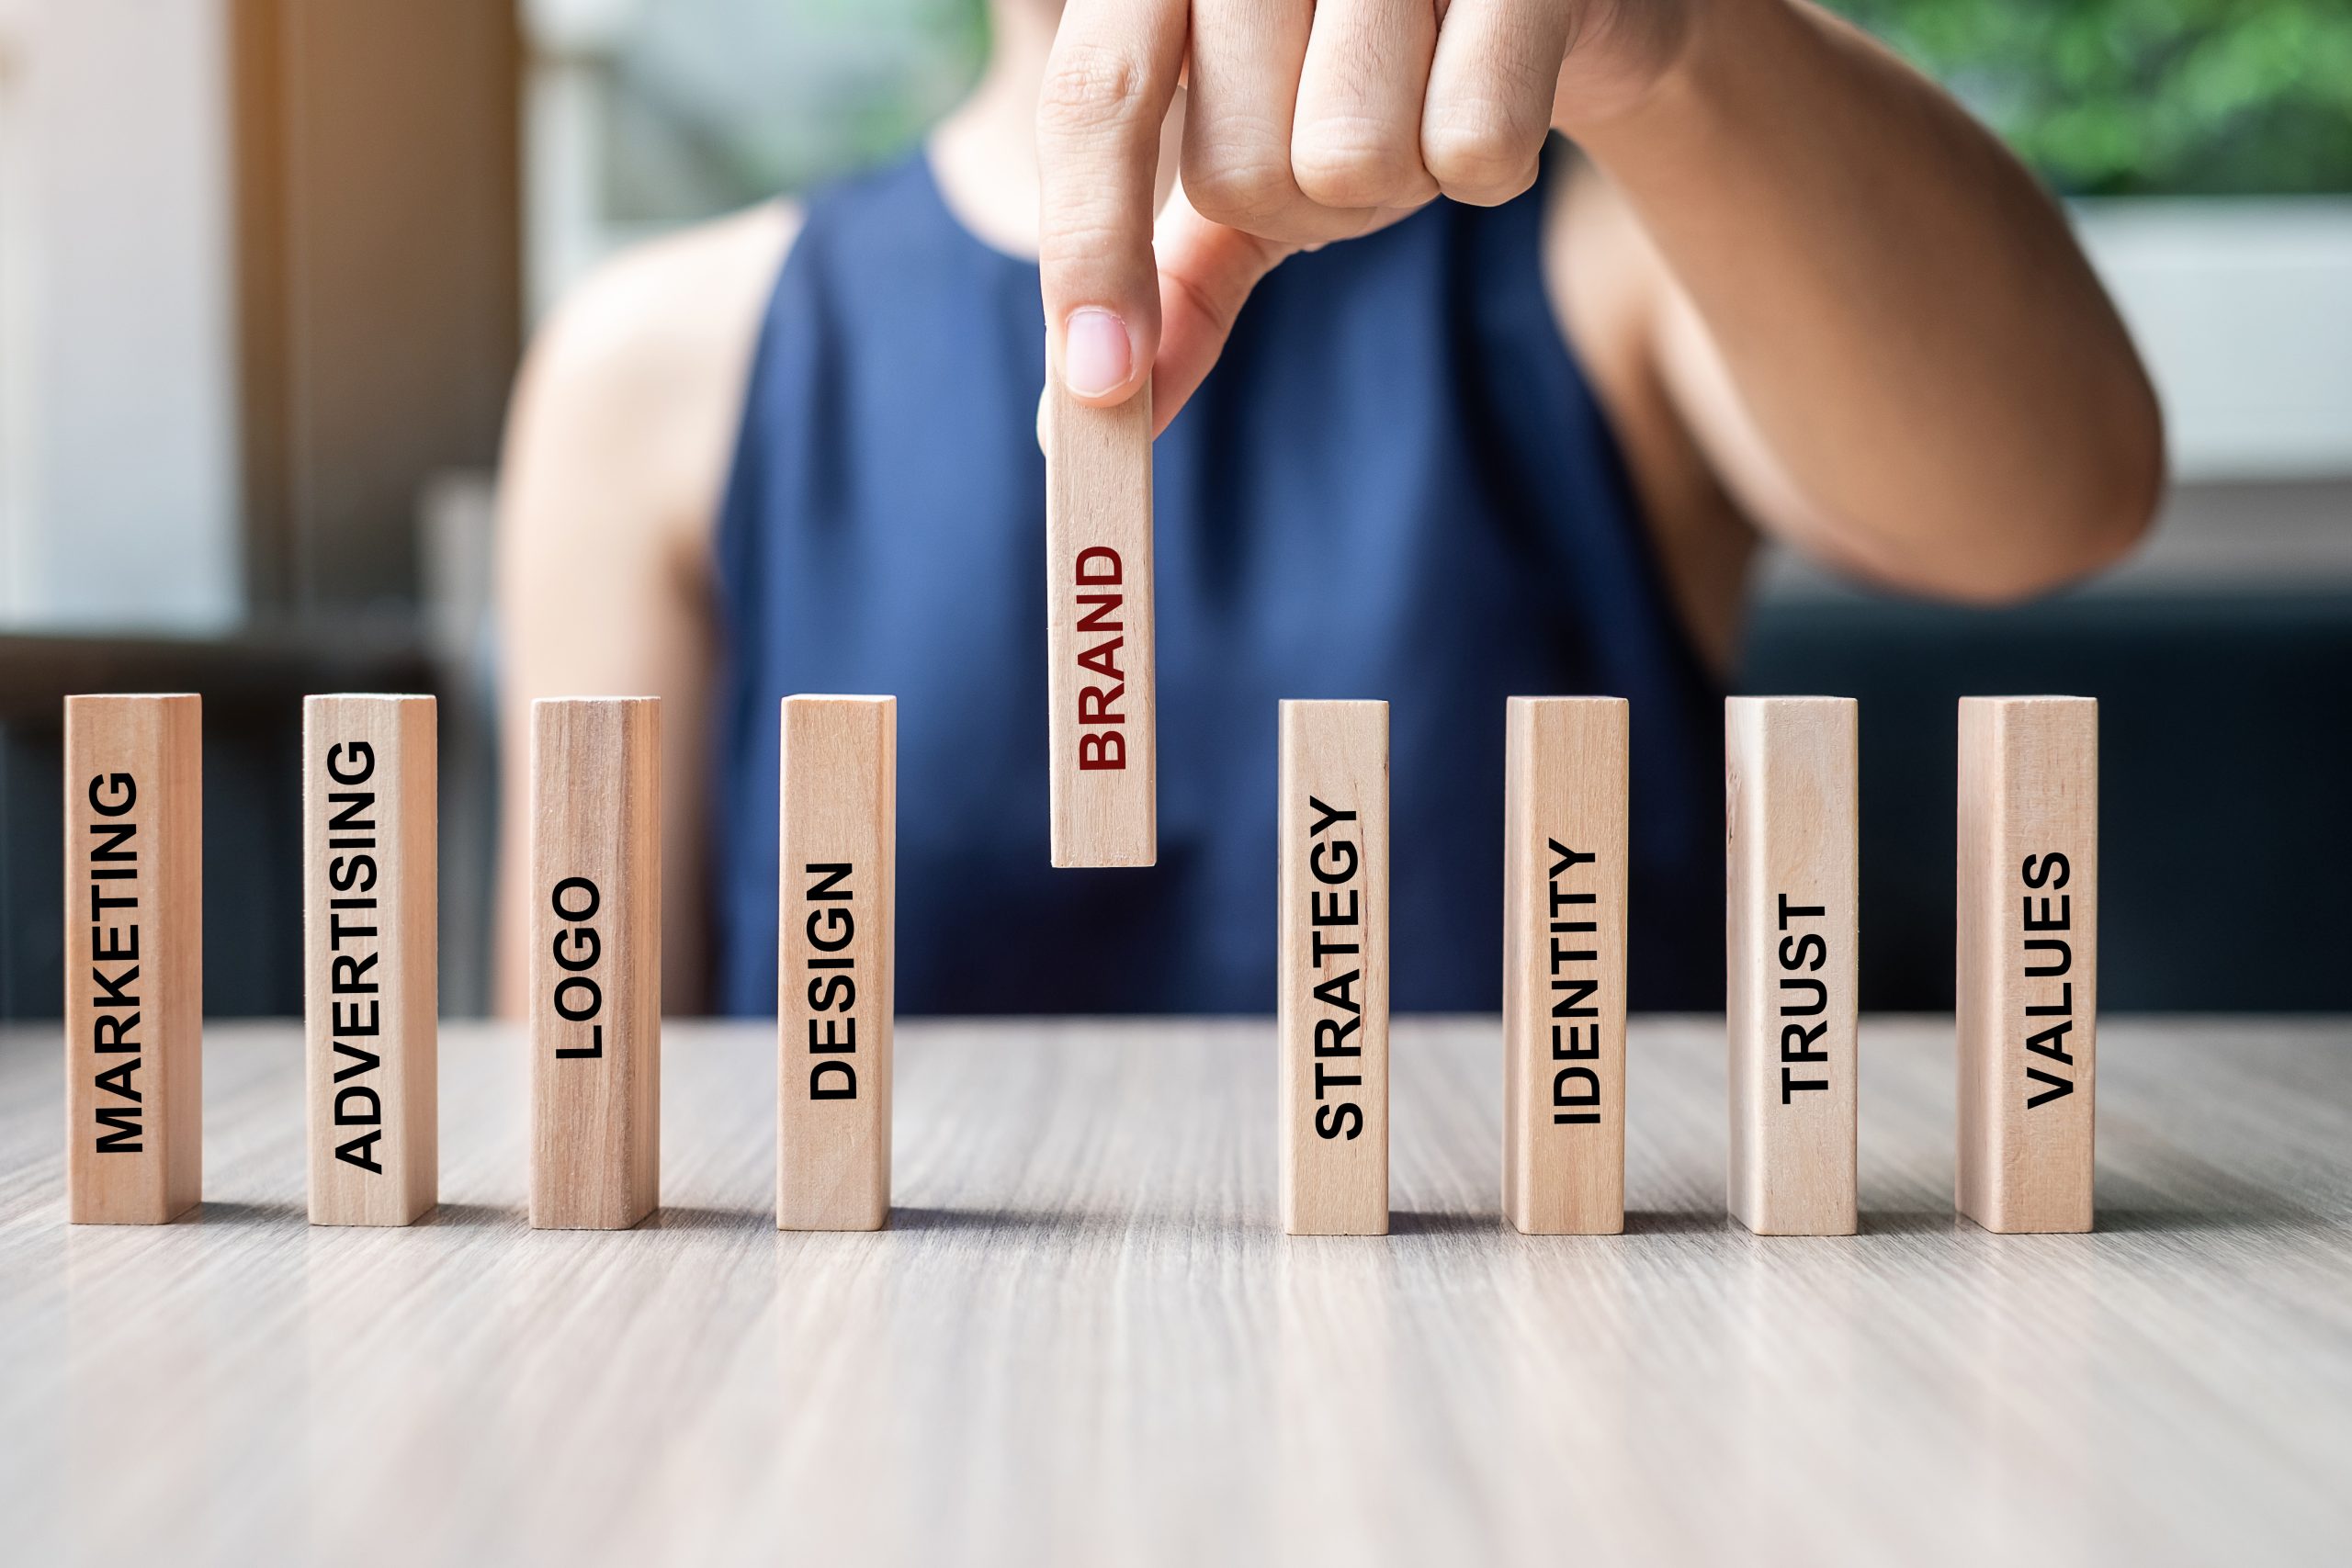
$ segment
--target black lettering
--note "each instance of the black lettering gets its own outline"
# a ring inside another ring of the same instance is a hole
[[[326,754],[327,772],[334,782],[345,784],[359,784],[372,777],[376,759],[371,744],[364,740],[339,743],[330,747]],[[355,772],[345,773],[338,763],[337,758],[347,751],[356,763]]]
[[[117,1107],[99,1107],[95,1109],[95,1119],[99,1127],[113,1129],[111,1133],[100,1132],[96,1138],[95,1148],[96,1153],[143,1152],[141,1113],[137,1110]]]
[[[564,919],[576,922],[588,920],[597,913],[601,904],[601,896],[595,884],[587,878],[568,877],[555,885],[551,897],[554,912]],[[585,908],[575,911],[565,907],[564,897],[568,890],[584,894],[586,900]]]
[[[1777,895],[1779,916],[1779,930],[1787,931],[1790,920],[1793,918],[1820,918],[1826,915],[1826,906],[1796,906],[1791,904],[1785,892]]]
[[[1363,1130],[1363,1114],[1360,1107],[1351,1101],[1336,1105],[1323,1105],[1316,1111],[1315,1125],[1318,1137],[1328,1140],[1343,1139],[1352,1142]]]
[[[350,1078],[376,1069],[381,1066],[380,1058],[377,1055],[363,1048],[351,1045],[339,1040],[333,1043],[333,1054],[352,1058],[353,1065],[336,1069],[333,1076],[333,1082],[341,1083]]]
[[[136,805],[137,790],[135,777],[127,772],[92,776],[86,795],[91,807],[97,815],[112,818],[126,815]],[[114,797],[112,804],[101,799],[102,789]]]
[[[381,1130],[368,1133],[338,1145],[335,1156],[338,1160],[376,1174],[383,1174],[382,1168],[373,1157],[375,1146],[383,1135]]]
[[[378,993],[380,987],[376,982],[363,980],[362,976],[379,961],[381,953],[371,953],[356,959],[348,955],[337,955],[332,961],[330,991],[338,995]]]
[[[2037,1108],[2050,1101],[2065,1097],[2071,1093],[2072,1085],[2070,1080],[2028,1066],[2026,1070],[2029,1080],[2052,1086],[2041,1093],[2030,1096],[2026,1101],[2027,1109]]]
[[[553,992],[552,1001],[557,1013],[568,1021],[585,1021],[597,1016],[601,1010],[601,988],[593,978],[574,975],[560,980]],[[567,996],[576,991],[585,994],[585,1002],[567,1002]]]
[[[2071,868],[2067,857],[2062,853],[2052,853],[2041,857],[2027,856],[2021,866],[2022,879],[2028,887],[2041,889],[2046,886],[2053,890],[2065,888],[2070,879]],[[2041,868],[2037,870],[2037,858]]]

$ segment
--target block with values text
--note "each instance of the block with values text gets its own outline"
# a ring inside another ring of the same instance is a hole
[[[437,1190],[437,705],[427,695],[324,694],[305,699],[303,726],[305,995],[310,1219],[313,1224],[398,1225],[413,1223],[435,1206]]]
[[[1046,407],[1051,858],[1057,867],[1147,866],[1157,861],[1156,705],[1153,587],[1151,393],[1148,385],[1125,403],[1106,410],[1078,403],[1049,376]]]
[[[1607,697],[1512,697],[1507,702],[1503,1020],[1504,1042],[1503,1203],[1512,1225],[1526,1234],[1616,1234],[1623,1229],[1629,709],[1624,699]]]
[[[1726,701],[1727,1012],[1730,1082],[1729,1209],[1750,1231],[1770,1235],[1850,1235],[1856,1231],[1859,857],[1858,706],[1852,699],[1829,697],[1742,697]]]
[[[782,704],[779,927],[777,1225],[787,1230],[875,1230],[886,1224],[890,1203],[896,818],[896,701],[888,696],[795,695]]]
[[[64,701],[64,965],[68,1220],[76,1224],[164,1224],[199,1202],[202,1180],[202,747],[200,698],[193,694],[70,695]]]
[[[1961,1212],[1987,1230],[2011,1233],[2088,1231],[2093,1224],[2098,850],[2098,705],[2092,698],[2052,697],[1963,698],[1959,706],[1956,1021],[1959,1068],[1957,1201]]]
[[[1388,704],[1370,701],[1286,701],[1280,704],[1278,1036],[1280,1043],[1280,1175],[1282,1224],[1291,1235],[1384,1235],[1388,1231],[1389,770]]]
[[[628,1228],[645,1219],[658,1204],[660,1145],[661,870],[658,699],[647,697],[540,699],[532,703],[530,891],[533,901],[529,1019],[532,1113],[530,1218],[538,1228]]]

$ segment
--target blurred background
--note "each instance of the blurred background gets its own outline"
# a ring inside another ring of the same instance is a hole
[[[444,1007],[483,1009],[494,780],[487,565],[494,467],[508,386],[531,322],[597,259],[629,242],[895,155],[969,86],[987,44],[977,0],[0,0],[0,1019],[60,1011],[60,694],[81,690],[200,690],[207,699],[207,1000],[213,1014],[300,1012],[299,696],[316,690],[432,690],[443,700]],[[1949,83],[2064,197],[2152,366],[2168,412],[2175,480],[2157,534],[2137,559],[2097,583],[2025,609],[1964,613],[1870,594],[1779,557],[1764,567],[1738,679],[1746,690],[1851,694],[1863,701],[1864,1005],[1941,1009],[1951,999],[1953,702],[1962,692],[2084,692],[2104,702],[2104,998],[2112,1009],[2352,1010],[2352,6],[2340,0],[1841,0],[1839,7]]]

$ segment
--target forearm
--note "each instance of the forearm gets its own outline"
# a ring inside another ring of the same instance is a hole
[[[2161,436],[2152,395],[2124,331],[2057,210],[2009,155],[1939,91],[1844,25],[1781,0],[1718,0],[1698,8],[1677,62],[1641,101],[1599,123],[1582,123],[1564,93],[1561,121],[1625,193],[1697,312],[1753,426],[1798,502],[1766,522],[1844,562],[1904,587],[1966,597],[2000,597],[2049,584],[2110,559],[2143,525],[2161,471]]]

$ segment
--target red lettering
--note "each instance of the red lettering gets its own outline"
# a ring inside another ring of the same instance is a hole
[[[1123,581],[1121,558],[1116,551],[1103,547],[1094,547],[1080,551],[1075,559],[1075,581],[1083,584],[1115,584]],[[1102,570],[1090,570],[1090,563]]]
[[[1124,672],[1116,664],[1114,654],[1123,645],[1123,638],[1114,637],[1109,640],[1081,652],[1077,661],[1080,666],[1115,682],[1124,682]]]
[[[1080,692],[1079,716],[1080,724],[1124,724],[1124,716],[1116,712],[1114,705],[1124,694],[1125,687],[1123,682],[1107,690],[1093,686],[1082,687]]]
[[[1123,623],[1109,617],[1123,606],[1124,595],[1115,593],[1081,593],[1077,596],[1078,604],[1098,606],[1079,618],[1075,628],[1077,632],[1123,631]]]
[[[1083,771],[1125,770],[1124,736],[1120,731],[1091,731],[1079,737],[1079,766]]]

